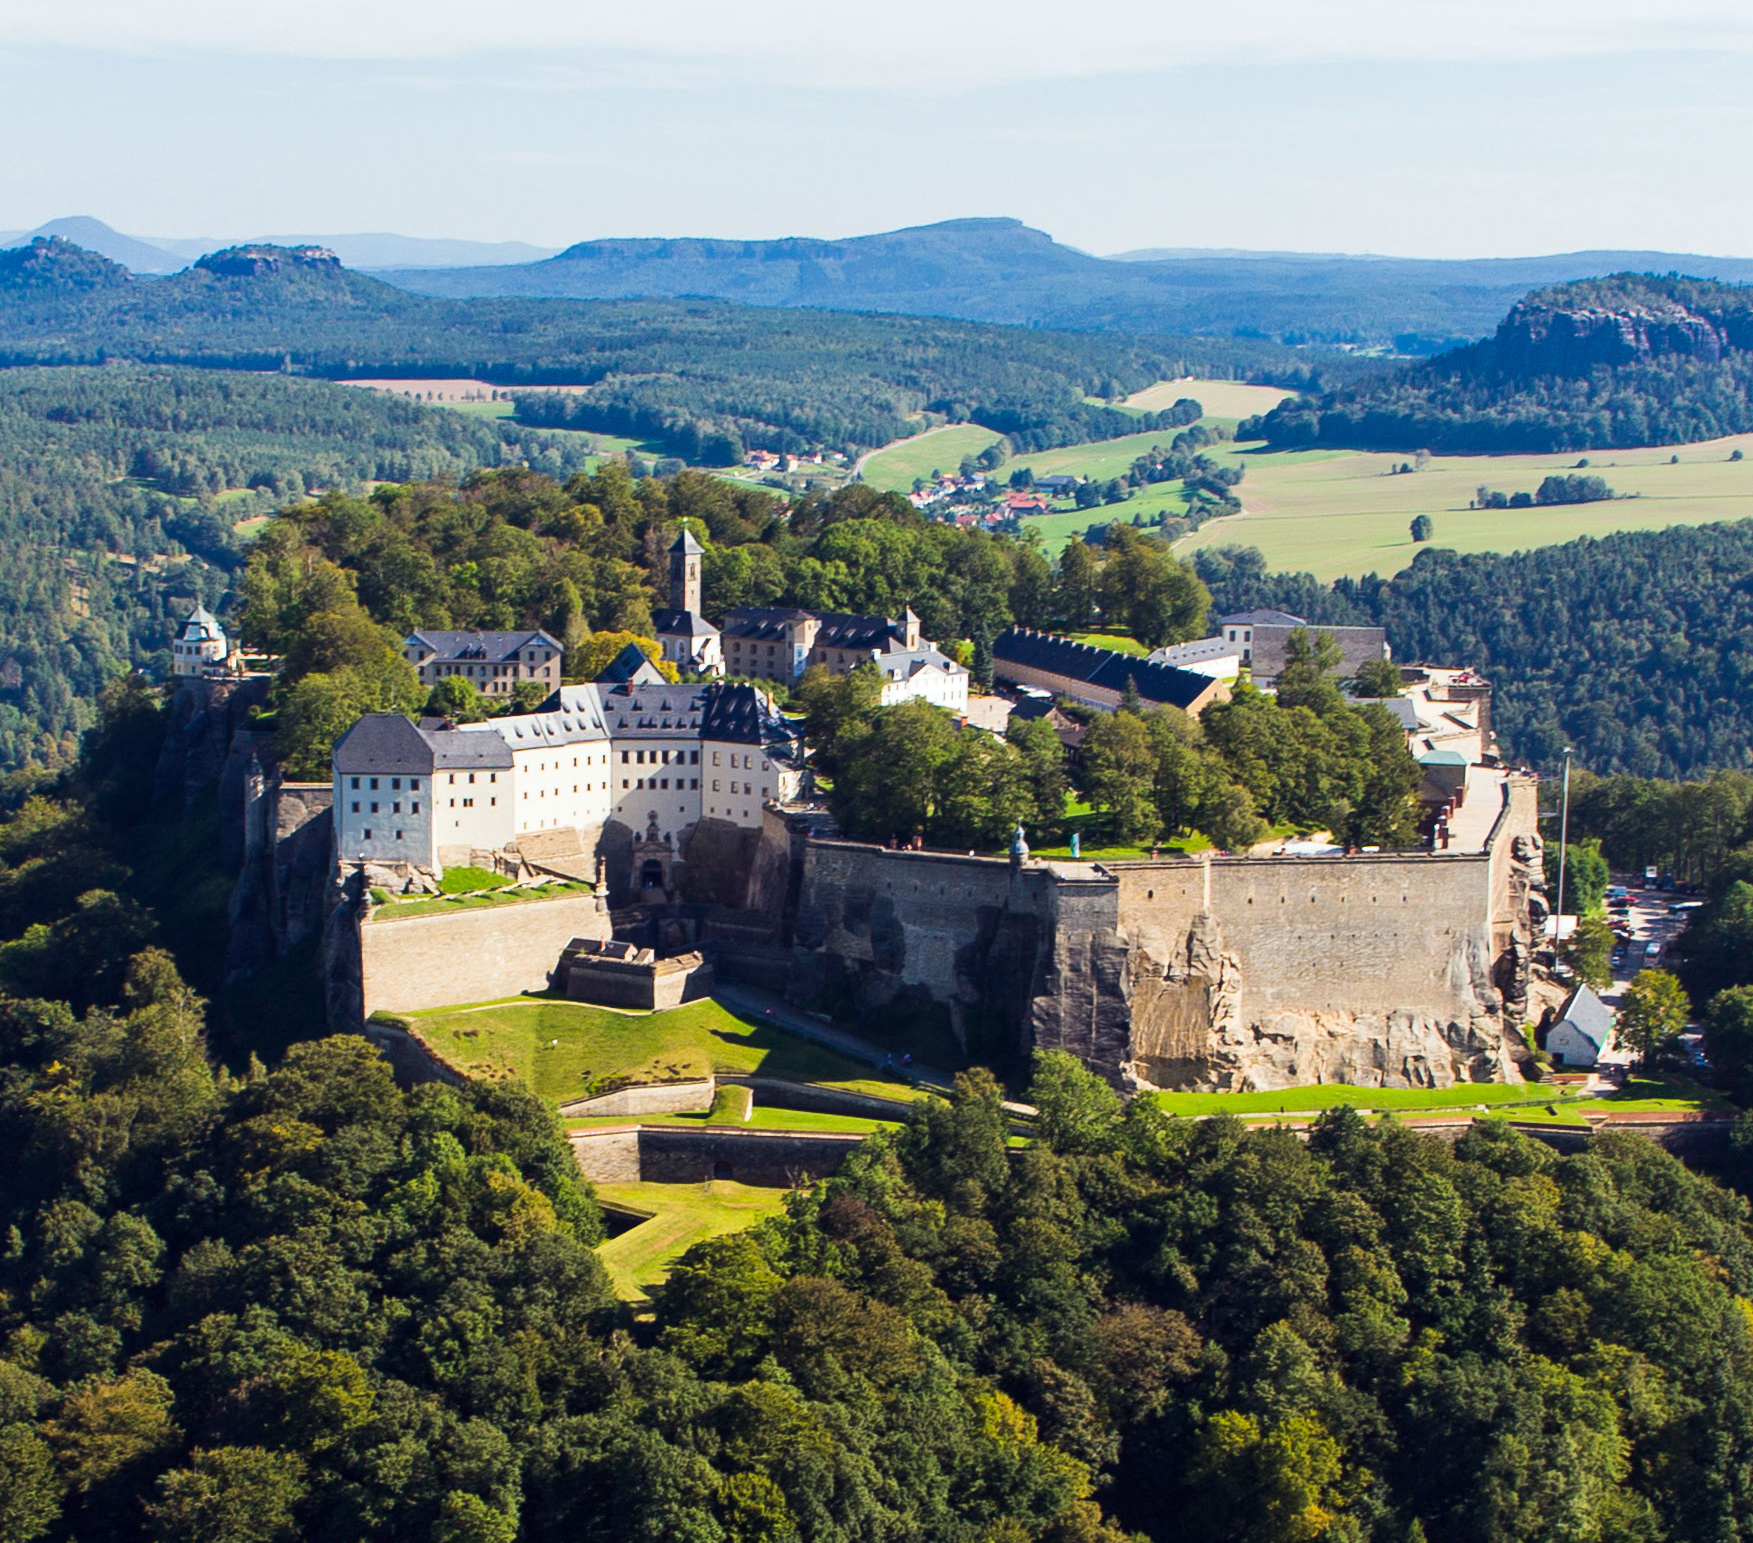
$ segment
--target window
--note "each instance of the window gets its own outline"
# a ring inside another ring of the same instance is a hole
[[[475,773],[467,773],[467,780],[469,784],[473,784],[476,779]]]
[[[369,780],[370,790],[377,791],[379,787],[379,779],[374,777]]]
[[[457,805],[457,801],[454,797],[449,800],[449,806],[454,809]]]
[[[490,802],[490,807],[496,807],[497,802],[496,797],[490,797],[489,804]]]
[[[661,778],[659,784],[660,788],[663,790],[668,790],[669,786],[669,778]]]
[[[370,811],[374,814],[379,813],[379,804],[375,801],[370,804]]]
[[[696,778],[691,779],[690,788],[693,791],[698,791],[700,787],[700,779]]]
[[[392,778],[391,787],[393,791],[399,791],[401,787],[401,778]]]
[[[452,772],[449,776],[449,784],[454,785],[456,781],[456,774]]]
[[[720,783],[719,779],[713,779],[711,785],[711,790],[716,793],[720,788]]]
[[[366,828],[363,833],[364,840],[370,842],[373,838],[373,833],[370,828]]]
[[[716,766],[720,764],[720,753],[715,750],[712,754],[712,764]]]
[[[622,764],[628,764],[630,753],[626,750],[621,751],[621,760]]]
[[[360,786],[360,779],[354,776],[351,780],[351,790],[358,790]]]
[[[496,783],[496,773],[489,773],[489,783]]]
[[[398,829],[395,833],[395,841],[400,842],[404,839],[404,835],[403,831]]]
[[[417,816],[421,813],[421,807],[420,803],[416,801],[411,806],[411,813]]]
[[[416,792],[420,790],[420,780],[417,778],[411,778],[409,781],[409,791]]]
[[[392,813],[397,814],[401,813],[401,803],[399,800],[392,803]]]
[[[628,779],[623,778],[621,781],[621,786],[622,790],[627,790],[629,786]]]
[[[700,764],[700,754],[698,750],[693,750],[689,756],[689,764],[696,765]]]
[[[360,803],[357,801],[353,801],[351,805],[351,812],[355,814],[360,813]]]
[[[472,808],[474,805],[474,800],[471,798],[465,798],[462,805],[466,808]]]

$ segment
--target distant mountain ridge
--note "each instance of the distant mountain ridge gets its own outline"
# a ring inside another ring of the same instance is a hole
[[[157,275],[178,271],[210,252],[237,245],[318,246],[334,251],[347,266],[363,270],[415,266],[467,267],[476,264],[533,262],[553,255],[555,249],[517,241],[491,242],[411,237],[390,233],[328,234],[272,234],[253,237],[248,243],[233,239],[136,237],[118,232],[104,222],[88,216],[59,218],[29,231],[0,232],[0,248],[25,246],[38,236],[59,236],[121,264],[135,273]]]
[[[1393,347],[1423,354],[1478,337],[1530,288],[1632,269],[1681,272],[1733,281],[1753,280],[1753,260],[1661,253],[1589,252],[1542,257],[1451,261],[1368,256],[1177,249],[1092,257],[1012,218],[964,219],[840,240],[795,237],[767,240],[627,238],[583,241],[542,262],[470,270],[428,269],[385,272],[389,281],[420,293],[454,296],[543,296],[581,298],[723,298],[758,305],[900,312],[1069,330],[1268,337],[1281,342]]]
[[[1490,338],[1375,378],[1294,399],[1239,427],[1240,436],[1264,438],[1276,449],[1316,446],[1465,453],[1536,453],[1696,442],[1753,430],[1753,287],[1674,277],[1630,273],[1538,289],[1511,308]]]

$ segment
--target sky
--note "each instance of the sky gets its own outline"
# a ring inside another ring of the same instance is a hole
[[[842,236],[973,215],[1011,215],[1096,254],[1150,247],[1218,247],[1464,257],[1622,248],[1753,256],[1753,205],[1744,183],[1753,143],[1753,3],[1724,0],[1255,0],[1231,8],[1176,0],[722,0],[508,0],[0,0],[0,230],[86,213],[135,235],[177,237],[378,231],[553,245],[608,235]]]

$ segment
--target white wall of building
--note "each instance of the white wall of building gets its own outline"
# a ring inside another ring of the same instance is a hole
[[[338,856],[344,861],[368,860],[405,862],[428,868],[435,863],[434,818],[434,791],[427,776],[335,775],[334,806]]]

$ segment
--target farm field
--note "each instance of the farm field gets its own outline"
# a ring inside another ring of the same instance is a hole
[[[1123,405],[1140,411],[1164,411],[1183,397],[1193,397],[1201,403],[1207,419],[1239,420],[1244,417],[1265,413],[1294,392],[1278,387],[1253,385],[1231,381],[1189,379],[1158,382],[1128,397]]]
[[[1001,437],[992,430],[968,423],[938,428],[908,440],[897,441],[870,456],[864,461],[862,475],[867,484],[881,491],[911,492],[915,479],[930,476],[934,470],[955,473],[964,456],[979,454]]]
[[[1260,548],[1271,570],[1308,571],[1318,579],[1400,572],[1417,554],[1408,529],[1412,517],[1425,512],[1435,522],[1432,545],[1464,552],[1511,552],[1624,531],[1753,517],[1753,459],[1730,461],[1735,448],[1753,456],[1753,434],[1692,445],[1602,452],[1587,457],[1589,472],[1604,477],[1615,493],[1639,495],[1596,504],[1479,511],[1466,507],[1480,486],[1509,493],[1535,490],[1546,475],[1576,470],[1579,455],[1436,457],[1424,472],[1389,476],[1389,469],[1408,457],[1375,453],[1295,452],[1268,454],[1236,446],[1215,447],[1209,454],[1241,461],[1248,474],[1237,490],[1246,513],[1210,522],[1176,546],[1184,555],[1207,545],[1239,544]],[[1134,501],[1117,507],[1129,519]],[[1050,547],[1063,544],[1044,528]]]
[[[953,473],[964,455],[977,455],[1000,437],[989,429],[964,424],[944,427],[907,440],[897,441],[864,459],[863,480],[877,489],[909,492],[916,478],[929,476],[934,469]],[[1117,404],[1134,411],[1161,411],[1183,397],[1194,397],[1206,409],[1206,422],[1237,421],[1243,416],[1268,410],[1287,394],[1280,389],[1192,379],[1157,383]],[[1061,473],[1107,478],[1127,471],[1135,458],[1155,445],[1166,445],[1176,431],[1159,431],[1024,455],[1005,462],[998,475],[1003,479],[1018,467],[1028,467],[1038,475]],[[1148,508],[1140,501],[1129,502],[1127,516]],[[1166,494],[1158,494],[1157,509],[1169,501]],[[1172,507],[1182,507],[1177,485]]]
[[[786,1190],[748,1186],[727,1179],[688,1184],[635,1183],[594,1185],[600,1201],[617,1209],[647,1214],[648,1219],[600,1245],[597,1251],[622,1301],[637,1302],[646,1299],[646,1288],[663,1281],[672,1263],[693,1244],[752,1226],[781,1210]]]
[[[848,1088],[902,1101],[913,1096],[906,1086],[876,1077],[869,1066],[770,1024],[746,1022],[712,999],[657,1013],[631,1013],[546,998],[525,998],[467,1008],[447,1008],[407,1015],[419,1037],[439,1055],[469,1075],[492,1079],[519,1078],[542,1097],[556,1103],[584,1097],[606,1082],[659,1082],[702,1078],[717,1069]]]

